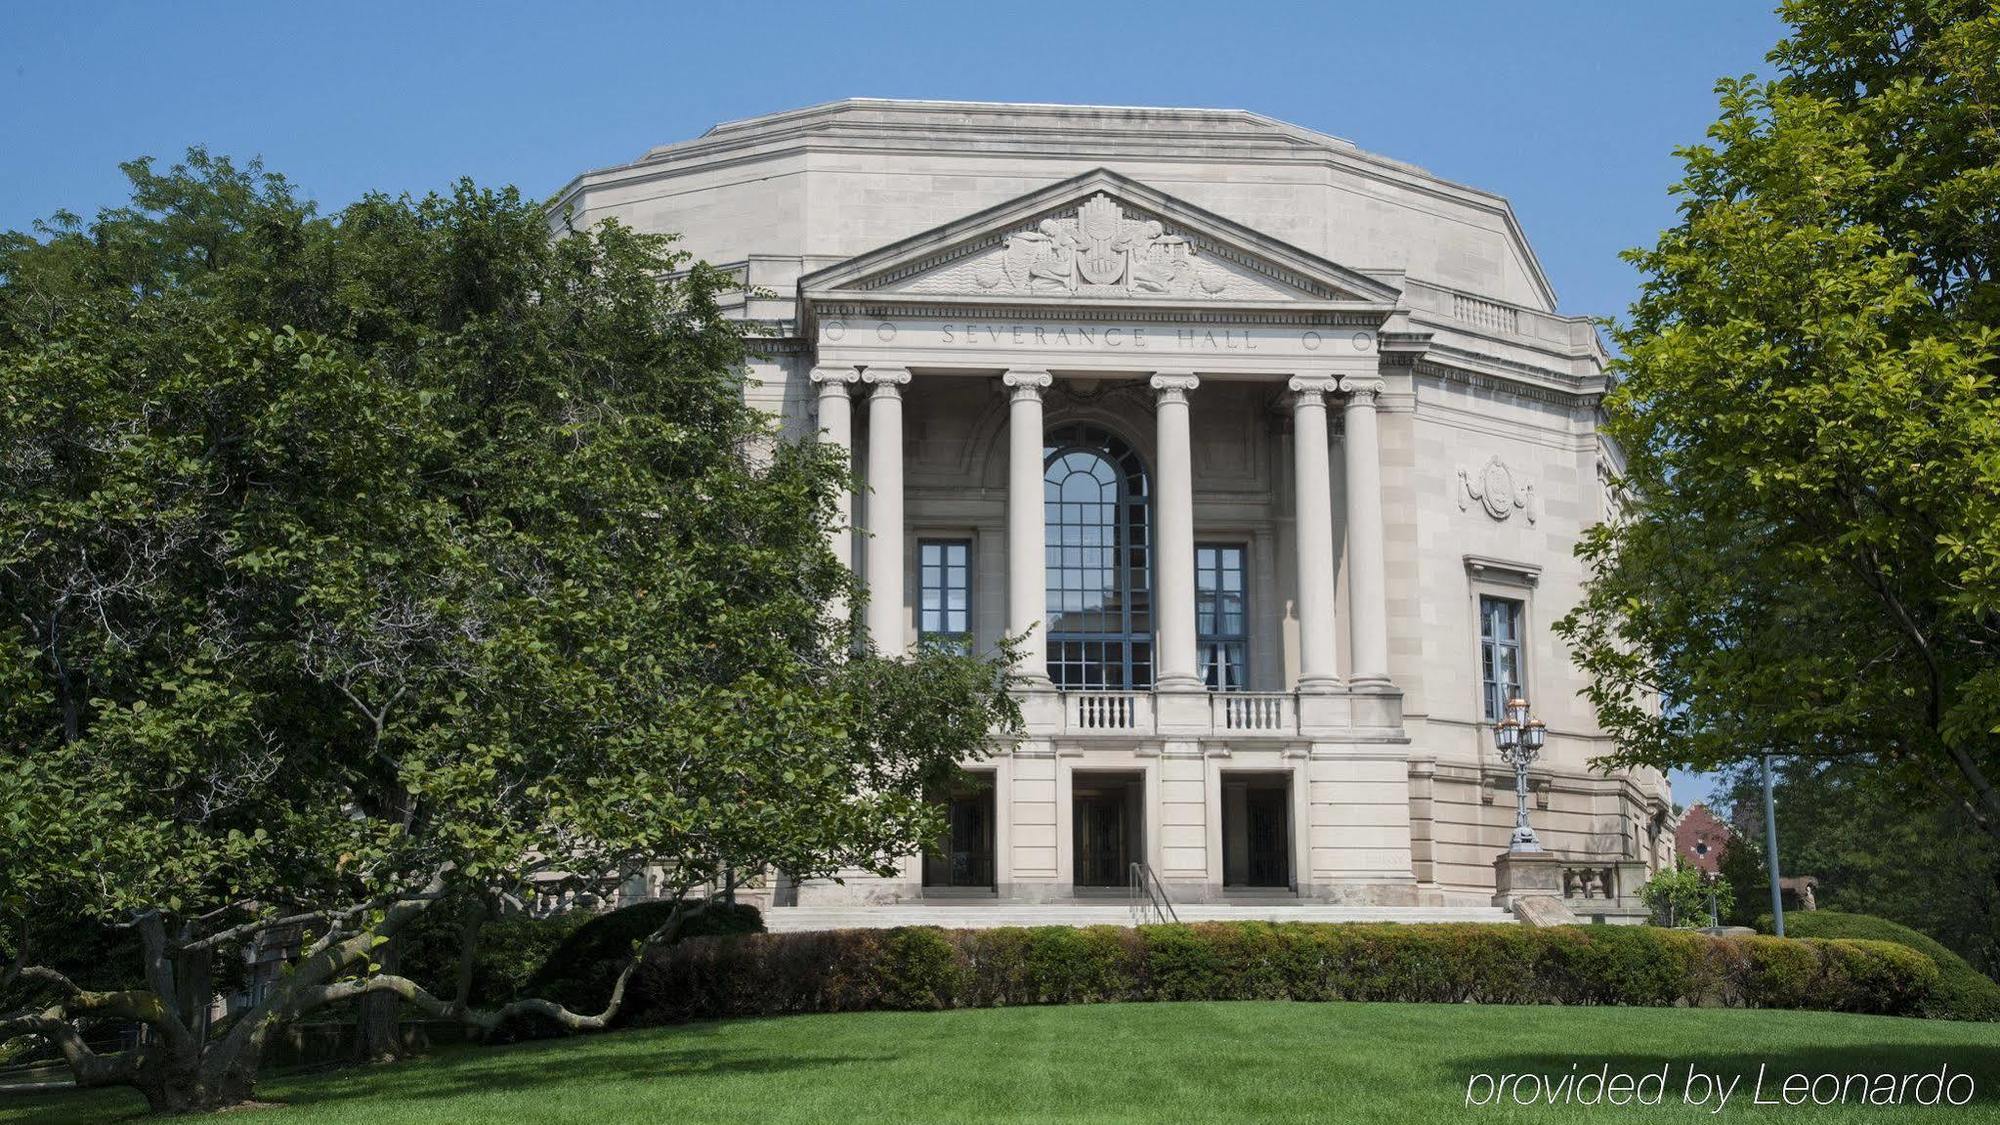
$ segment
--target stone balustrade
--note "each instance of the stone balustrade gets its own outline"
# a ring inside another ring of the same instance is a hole
[[[1194,730],[1164,731],[1152,691],[1093,690],[1059,692],[1061,725],[1055,730],[1032,729],[1038,725],[1031,720],[1029,734],[1058,734],[1062,736],[1144,738],[1173,734],[1179,736],[1243,738],[1301,738],[1298,695],[1290,692],[1207,692],[1204,726]]]

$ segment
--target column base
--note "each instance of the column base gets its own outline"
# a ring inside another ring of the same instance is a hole
[[[1327,675],[1303,675],[1298,678],[1295,690],[1302,695],[1325,695],[1342,693],[1345,686],[1338,676]]]

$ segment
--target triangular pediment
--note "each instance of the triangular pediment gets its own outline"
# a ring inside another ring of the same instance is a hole
[[[803,299],[1044,300],[1201,306],[1394,305],[1397,290],[1368,275],[1331,263],[1113,172],[1101,168],[808,275],[799,283]]]

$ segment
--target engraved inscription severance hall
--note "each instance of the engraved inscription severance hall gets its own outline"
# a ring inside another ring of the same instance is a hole
[[[968,901],[1077,921],[1144,872],[1189,916],[1509,918],[1495,863],[1513,828],[1515,779],[1488,732],[1510,697],[1527,696],[1549,733],[1528,780],[1533,817],[1575,914],[1621,921],[1641,916],[1637,885],[1672,854],[1672,815],[1665,779],[1649,769],[1593,770],[1590,760],[1611,750],[1551,624],[1575,604],[1584,575],[1572,549],[1589,526],[1614,515],[1620,451],[1598,431],[1606,354],[1588,318],[1565,313],[1507,200],[1315,132],[1243,111],[855,100],[739,120],[575,179],[558,202],[572,224],[608,218],[666,233],[744,283],[732,312],[755,329],[748,395],[792,436],[845,450],[860,476],[830,543],[869,591],[859,616],[872,647],[891,656],[928,644],[981,652],[1017,636],[1024,727],[937,795],[951,827],[932,852],[899,858],[899,875],[796,885],[767,872],[773,914],[839,910],[845,925]]]
[[[946,345],[1073,349],[1160,349],[1190,351],[1255,351],[1262,347],[1291,347],[1310,353],[1326,345],[1327,334],[1317,330],[1267,330],[1233,327],[1119,325],[1115,324],[967,323],[942,323],[916,326],[917,331],[936,331],[939,343]],[[834,320],[821,324],[822,340],[840,344],[851,330],[845,321]],[[908,326],[899,327],[895,322],[881,321],[870,326],[877,337],[885,342],[896,340]],[[1368,333],[1335,334],[1356,350],[1365,351],[1374,345]]]

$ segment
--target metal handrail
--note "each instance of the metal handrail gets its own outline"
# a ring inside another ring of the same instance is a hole
[[[1148,864],[1133,861],[1129,868],[1132,905],[1135,923],[1142,925],[1152,923],[1178,923],[1178,919],[1164,886]]]

